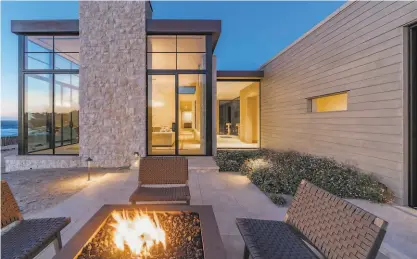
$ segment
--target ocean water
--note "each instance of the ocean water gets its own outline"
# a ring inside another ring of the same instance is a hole
[[[1,135],[2,137],[9,136],[17,136],[18,134],[18,121],[16,120],[1,120]]]

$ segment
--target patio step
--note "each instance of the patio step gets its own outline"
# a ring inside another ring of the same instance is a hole
[[[188,164],[189,172],[198,173],[219,173],[219,168],[215,162],[213,157],[204,156],[198,157],[200,156],[193,156],[191,157],[187,157],[188,159]]]

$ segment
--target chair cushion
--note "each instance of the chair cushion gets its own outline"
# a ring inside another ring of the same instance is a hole
[[[11,259],[32,258],[56,238],[56,234],[61,231],[64,227],[70,223],[70,218],[60,217],[62,218],[46,218],[22,220],[18,224],[2,234],[1,251],[1,257]]]
[[[161,188],[157,187],[147,187],[139,186],[132,194],[129,200],[130,202],[151,201],[190,201],[190,192],[188,186],[172,187]]]
[[[258,259],[262,258],[269,259],[309,259],[318,258],[308,247],[297,233],[292,228],[292,227],[284,222],[267,220],[237,218],[236,223],[247,247],[253,259]]]

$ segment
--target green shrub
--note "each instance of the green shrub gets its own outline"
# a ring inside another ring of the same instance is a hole
[[[390,202],[393,198],[392,192],[384,185],[380,183],[371,175],[361,172],[358,168],[345,164],[340,163],[332,159],[304,154],[293,151],[279,152],[268,150],[261,150],[257,151],[220,151],[216,160],[218,163],[221,171],[239,171],[248,178],[263,191],[270,194],[281,194],[279,193],[294,195],[302,179],[305,179],[322,188],[342,198],[356,198],[369,200],[377,202]]]
[[[243,164],[247,159],[259,157],[262,155],[262,150],[218,150],[215,159],[220,171],[231,171],[238,172]]]
[[[283,195],[277,194],[268,194],[268,196],[274,204],[281,206],[283,206],[287,204],[287,202],[284,197],[281,196]]]

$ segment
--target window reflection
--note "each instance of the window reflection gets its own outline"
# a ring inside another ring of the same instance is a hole
[[[51,36],[27,36],[25,40],[25,52],[52,52],[53,48],[53,37]]]
[[[79,154],[79,80],[78,73],[79,65],[79,36],[26,36],[24,44],[24,80],[25,94],[23,103],[25,114],[24,149],[30,154]],[[48,70],[48,73],[33,74],[31,70]],[[69,70],[64,73],[59,70]]]
[[[65,70],[79,69],[79,36],[25,36],[25,50],[24,59],[25,69],[47,70],[56,69],[67,69]]]
[[[73,52],[78,53],[80,50],[80,45],[79,36],[55,36],[54,39],[54,52]]]
[[[79,63],[78,59],[76,59],[78,55],[75,57],[66,53],[58,53],[60,54],[55,54],[55,69],[79,69],[79,67],[78,63]]]
[[[79,133],[78,120],[79,110],[78,87],[78,80],[73,81],[73,75],[67,74],[57,74],[55,77],[55,126],[54,130],[55,134],[55,154],[77,154],[78,152]]]
[[[40,69],[38,70],[45,69],[52,69],[52,53],[25,53],[25,68],[28,69]]]
[[[45,154],[52,154],[51,143],[51,136],[50,127],[52,120],[51,112],[52,114],[52,75],[48,74],[25,75],[25,116],[27,128],[27,146],[28,154],[37,151],[41,151]]]

